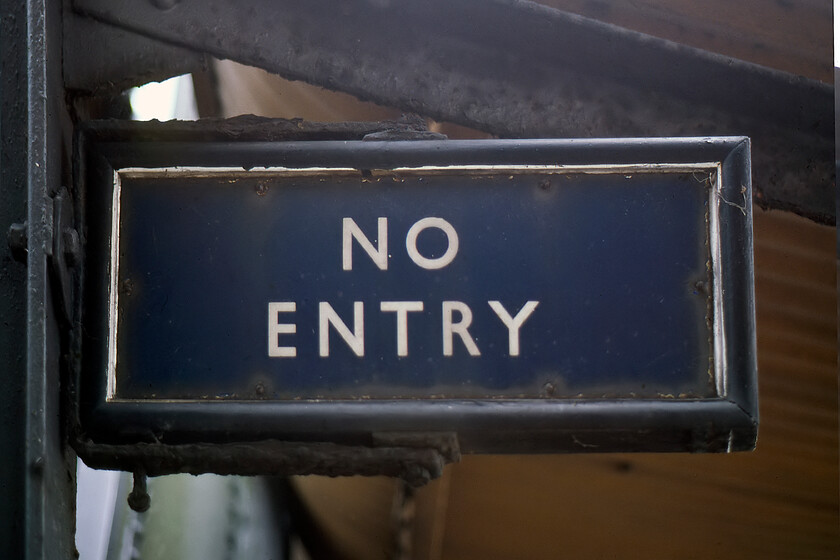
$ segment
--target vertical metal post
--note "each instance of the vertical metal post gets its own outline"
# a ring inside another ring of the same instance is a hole
[[[0,491],[0,558],[74,558],[74,516],[75,460],[64,444],[60,406],[60,333],[53,306],[48,267],[53,231],[51,194],[62,184],[62,138],[60,121],[64,100],[61,82],[61,2],[0,0],[0,203],[0,232],[21,231],[20,224],[26,223],[25,246],[19,234],[0,243],[0,409]],[[14,260],[13,251],[19,260],[25,254],[25,264]]]
[[[23,472],[25,441],[25,411],[24,396],[26,369],[26,266],[13,260],[11,249],[5,238],[15,222],[20,227],[26,216],[26,196],[25,169],[20,160],[25,152],[25,143],[13,138],[26,128],[25,91],[25,62],[25,5],[10,0],[0,2],[0,228],[4,238],[0,248],[0,322],[0,383],[3,387],[0,396],[0,487],[4,495],[0,508],[0,555],[10,558],[22,558],[25,540]],[[27,242],[25,229],[17,247]]]

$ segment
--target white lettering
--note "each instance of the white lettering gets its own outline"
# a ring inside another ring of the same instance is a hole
[[[355,238],[358,242],[360,246],[368,255],[380,270],[387,270],[388,264],[387,233],[387,217],[378,217],[378,235],[376,248],[370,241],[352,218],[343,217],[342,242],[342,260],[343,270],[352,270],[352,239]]]
[[[470,355],[473,356],[479,356],[480,352],[473,339],[469,333],[468,328],[472,321],[472,314],[471,310],[465,303],[457,301],[442,301],[443,320],[442,330],[443,332],[443,356],[453,356],[453,334],[458,334]],[[456,311],[461,314],[461,320],[454,324],[452,314]]]
[[[352,333],[328,302],[319,302],[319,356],[324,357],[329,356],[329,328],[331,324],[356,355],[360,357],[364,357],[364,327],[363,302],[356,301],[354,305],[354,327]]]
[[[442,218],[432,217],[428,217],[420,220],[413,225],[409,230],[406,236],[406,249],[413,262],[424,269],[433,270],[443,268],[452,262],[456,255],[459,247],[459,241],[457,233],[452,225]],[[416,246],[417,238],[422,231],[431,227],[438,228],[444,232],[447,238],[447,248],[445,252],[442,256],[430,259],[425,257],[420,254]]]
[[[380,305],[381,312],[396,312],[397,316],[397,356],[404,357],[408,355],[407,313],[423,311],[424,307],[422,301],[383,301]]]
[[[296,334],[296,324],[292,323],[279,323],[279,313],[292,313],[296,311],[296,302],[268,302],[268,357],[296,357],[296,347],[292,346],[279,346],[278,339],[278,335],[283,334]]]
[[[522,325],[530,316],[538,305],[539,301],[528,301],[520,310],[515,317],[511,317],[510,315],[499,301],[489,301],[488,304],[507,327],[509,331],[509,352],[510,356],[519,356],[520,352],[520,341],[519,332]]]

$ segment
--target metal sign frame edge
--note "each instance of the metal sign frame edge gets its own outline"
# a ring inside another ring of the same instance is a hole
[[[107,403],[105,383],[84,379],[108,359],[101,335],[103,310],[107,308],[95,257],[86,263],[85,314],[81,321],[86,328],[78,407],[75,448],[87,463],[132,470],[149,455],[148,445],[191,445],[191,454],[205,445],[207,461],[197,468],[203,472],[227,472],[212,460],[219,446],[242,441],[256,447],[271,441],[297,442],[304,446],[319,442],[366,447],[375,446],[379,434],[455,434],[463,452],[556,452],[657,451],[723,452],[753,449],[756,441],[758,423],[750,169],[750,140],[742,137],[592,140],[526,140],[387,142],[307,141],[270,142],[232,141],[191,142],[184,137],[126,141],[125,129],[111,135],[106,126],[95,126],[80,135],[78,158],[84,214],[92,217],[89,226],[109,215],[112,198],[101,192],[103,177],[112,177],[115,169],[138,166],[213,165],[247,168],[280,165],[287,167],[348,167],[358,169],[388,169],[419,166],[545,164],[582,165],[607,164],[686,164],[717,161],[720,169],[718,204],[720,298],[718,310],[725,350],[721,355],[723,397],[697,400],[479,400],[291,402]],[[116,463],[102,455],[116,445],[122,450]]]

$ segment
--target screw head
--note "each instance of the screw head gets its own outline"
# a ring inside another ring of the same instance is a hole
[[[139,513],[147,512],[150,507],[151,500],[150,496],[147,492],[139,490],[135,488],[128,496],[127,499],[128,504],[131,509]]]

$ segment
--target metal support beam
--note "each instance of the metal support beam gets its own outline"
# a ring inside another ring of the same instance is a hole
[[[589,137],[747,135],[753,139],[756,201],[763,206],[795,211],[820,222],[834,223],[833,94],[830,86],[518,0],[407,0],[399,3],[365,0],[295,2],[291,0],[227,0],[113,3],[107,0],[74,0],[77,11],[160,40],[266,69],[288,78],[301,80],[428,116],[478,128],[505,137]]]
[[[62,433],[60,390],[60,335],[52,299],[48,262],[53,240],[52,194],[62,182],[62,139],[60,122],[64,100],[61,84],[60,56],[53,54],[61,43],[61,4],[38,0],[24,2],[0,0],[0,156],[0,226],[4,234],[12,232],[10,243],[0,243],[0,316],[4,322],[0,334],[0,426],[0,450],[0,487],[4,493],[0,511],[0,557],[29,559],[72,558],[74,553],[75,457],[66,445],[66,434]],[[25,253],[25,264],[14,260],[13,254]]]
[[[68,6],[63,19],[63,71],[65,88],[80,93],[118,93],[126,89],[152,81],[160,81],[176,75],[190,73],[208,68],[207,57],[200,53],[161,42],[80,16],[71,11]]]

